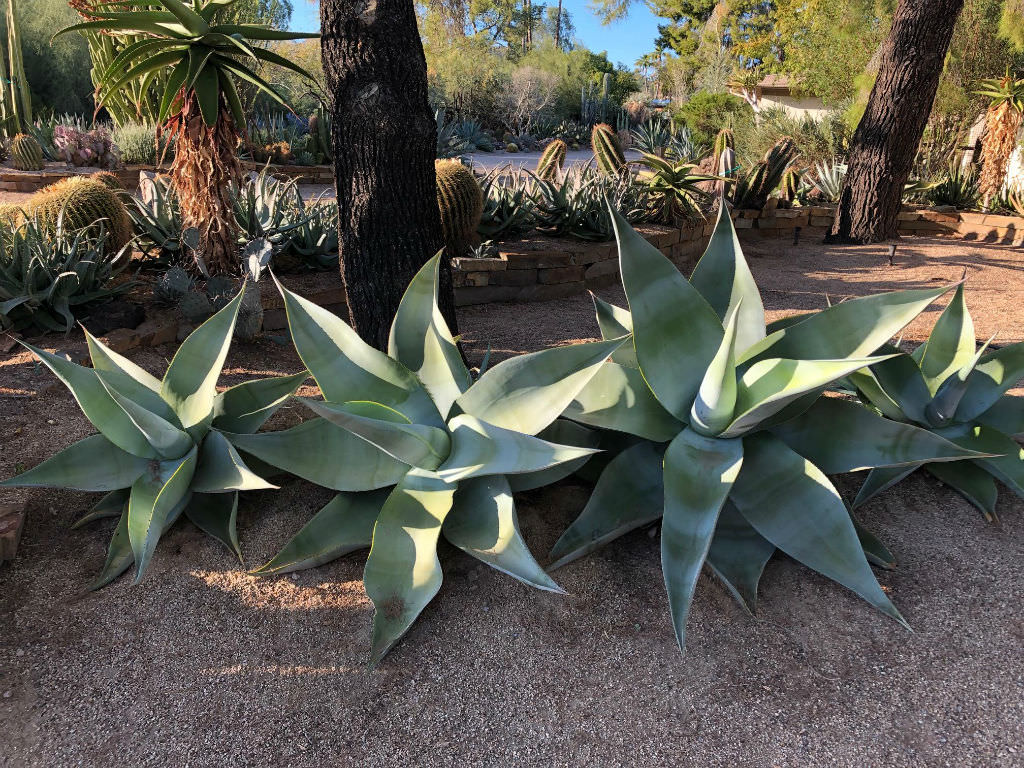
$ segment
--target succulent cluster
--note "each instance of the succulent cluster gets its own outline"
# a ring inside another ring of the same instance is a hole
[[[58,124],[54,130],[53,141],[62,159],[74,166],[88,166],[114,170],[121,165],[120,153],[109,130],[103,125],[84,131],[70,125]]]

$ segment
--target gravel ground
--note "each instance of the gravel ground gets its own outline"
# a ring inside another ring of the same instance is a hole
[[[467,766],[1015,766],[1024,764],[1024,576],[1024,503],[1003,489],[999,504],[1002,525],[987,525],[967,503],[926,477],[915,476],[866,507],[863,518],[896,552],[901,567],[878,576],[915,631],[905,631],[838,586],[781,557],[766,568],[757,618],[745,615],[712,577],[702,577],[691,615],[687,655],[676,650],[660,575],[657,539],[641,530],[556,573],[568,596],[532,591],[449,548],[442,551],[446,579],[441,592],[404,640],[375,672],[364,668],[372,607],[360,586],[362,558],[355,555],[293,577],[251,578],[219,545],[182,523],[163,539],[145,583],[135,588],[124,578],[99,593],[79,594],[101,564],[113,521],[69,533],[68,525],[88,503],[88,494],[36,490],[0,491],[0,502],[27,498],[30,512],[18,560],[0,568],[0,719],[6,727],[1,766]],[[900,246],[897,269],[881,268],[883,248],[831,249],[754,241],[746,246],[772,316],[821,305],[824,299],[956,277],[967,265],[979,338],[1001,325],[1003,342],[1022,338],[1020,251],[910,239]],[[0,355],[0,478],[35,463],[91,431],[69,395],[19,353]],[[596,334],[588,302],[584,297],[559,302],[467,308],[460,316],[472,358],[491,341],[497,357]],[[273,494],[252,494],[241,504],[240,531],[248,566],[264,562],[330,495],[298,481]],[[535,552],[545,553],[586,500],[587,487],[568,482],[518,497],[522,529]],[[292,351],[264,341],[234,349],[221,384],[236,383],[246,372],[292,372],[300,368]],[[174,349],[134,350],[132,360],[158,373]],[[293,424],[299,411],[286,408],[275,425]],[[855,494],[857,478],[843,478],[841,491]],[[917,339],[933,317],[907,334]],[[78,343],[50,337],[49,347]]]

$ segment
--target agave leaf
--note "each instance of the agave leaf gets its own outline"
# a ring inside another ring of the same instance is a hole
[[[253,575],[277,575],[319,566],[356,550],[370,548],[375,521],[391,491],[386,489],[363,493],[340,493],[317,513],[270,561],[249,573]]]
[[[1020,497],[1024,499],[1024,448],[1009,436],[995,428],[984,425],[957,425],[936,430],[937,433],[965,448],[990,455],[976,461],[979,465],[996,477]]]
[[[368,402],[329,403],[305,398],[298,398],[309,408],[332,423],[358,436],[399,461],[409,465],[429,470],[436,469],[448,457],[451,447],[450,438],[445,431],[434,427],[411,423],[409,419],[395,410],[381,404]]]
[[[113,382],[117,374],[105,371],[97,371],[97,377],[115,403],[121,407],[148,442],[163,459],[179,458],[189,451],[194,443],[191,436],[160,416],[118,392]]]
[[[450,455],[437,471],[438,475],[449,482],[487,475],[499,475],[537,472],[563,463],[580,459],[596,453],[596,449],[555,444],[530,435],[497,427],[467,414],[461,414],[450,421],[452,446]]]
[[[999,429],[1007,434],[1018,438],[1024,436],[1024,397],[1005,395],[986,411],[976,418],[979,423]]]
[[[776,550],[774,545],[758,533],[740,513],[731,501],[726,501],[720,512],[707,557],[707,564],[743,608],[752,614],[756,609],[758,585],[765,566]]]
[[[664,500],[663,474],[662,470],[663,450],[648,442],[642,442],[628,448],[613,458],[601,474],[583,511],[556,542],[549,556],[554,561],[548,570],[554,570],[597,549],[630,531],[655,521],[662,516]]]
[[[689,280],[724,323],[731,313],[736,313],[735,349],[745,350],[766,336],[764,307],[757,287],[741,249],[731,216],[723,200],[719,207],[716,226],[705,252],[697,264]]]
[[[105,586],[129,569],[134,561],[134,557],[128,535],[128,511],[125,506],[108,547],[108,551],[104,565],[98,577],[86,588],[90,591],[95,591]]]
[[[664,485],[665,495],[661,537],[662,568],[677,641],[681,649],[685,649],[686,623],[696,584],[709,549],[720,511],[740,470],[743,460],[743,444],[741,440],[725,440],[704,436],[685,428],[669,445],[664,455]]]
[[[363,579],[366,592],[375,606],[370,664],[375,666],[404,634],[441,587],[442,573],[436,550],[441,527],[452,506],[456,486],[445,482],[434,473],[412,468],[394,489],[384,504],[374,526],[371,550],[367,560]]]
[[[107,493],[84,515],[71,525],[72,530],[82,527],[88,523],[103,518],[119,516],[123,513],[130,494],[129,488],[122,488]]]
[[[97,434],[77,442],[31,469],[16,476],[0,482],[0,486],[15,487],[44,487],[65,488],[87,491],[114,491],[129,487],[146,471],[150,464],[149,460],[123,451],[103,435]]]
[[[409,466],[398,461],[363,439],[321,418],[309,420],[287,430],[254,434],[225,434],[229,441],[239,449],[273,466],[326,488],[341,491],[368,491],[396,484],[408,470]]]
[[[531,586],[548,591],[564,592],[535,560],[521,535],[511,489],[505,477],[498,475],[473,478],[460,483],[455,493],[452,510],[444,520],[442,531],[444,536],[450,543],[488,565]]]
[[[98,371],[120,372],[132,378],[139,384],[154,393],[158,394],[161,386],[161,381],[127,358],[112,350],[91,334],[88,329],[82,328],[86,337],[93,368]]]
[[[206,533],[222,543],[242,561],[242,556],[237,534],[238,491],[230,493],[193,493],[184,511],[189,520]]]
[[[905,625],[904,620],[879,585],[870,568],[848,511],[839,494],[819,469],[771,435],[763,433],[744,438],[744,466],[733,487],[732,499],[741,513],[761,535],[791,557],[853,591],[882,612]]]
[[[853,402],[830,397],[820,399],[804,414],[772,428],[771,432],[797,453],[808,459],[827,474],[837,474],[874,468],[916,465],[923,462],[948,461],[978,457],[977,453],[967,450],[927,430],[882,418],[863,406]]]
[[[591,297],[595,307],[596,316],[602,339],[608,341],[632,334],[632,318],[629,311],[604,301],[591,291]],[[611,360],[619,364],[635,368],[639,367],[631,338],[628,343],[624,344],[612,353]]]
[[[683,424],[661,406],[647,385],[638,369],[612,362],[608,362],[601,366],[591,380],[580,391],[563,412],[566,417],[587,425],[624,432],[656,442],[668,442],[682,429]]]
[[[521,492],[550,485],[578,471],[591,457],[587,456],[565,462],[550,468],[531,473],[519,473],[510,475],[505,478],[513,492]],[[596,432],[564,419],[558,419],[538,434],[541,439],[557,444],[597,449],[600,438]]]
[[[722,432],[722,437],[732,437],[740,435],[761,424],[768,418],[802,396],[822,389],[829,383],[871,363],[875,358],[855,358],[836,360],[767,359],[755,363],[741,376],[737,391],[735,417],[726,430]]]
[[[770,353],[772,357],[817,360],[863,357],[871,354],[907,325],[935,299],[948,291],[951,285],[938,288],[890,292],[848,300],[811,315],[802,321],[776,331],[741,354],[739,363],[762,359]]]
[[[249,469],[229,440],[219,432],[211,431],[204,440],[199,450],[198,463],[192,482],[192,488],[196,493],[215,494],[231,491],[269,489],[274,489],[278,487],[268,482]]]
[[[1024,376],[1024,343],[1017,343],[994,351],[977,364],[968,378],[966,390],[960,400],[955,417],[956,422],[964,422],[973,421],[994,406],[1004,394],[1016,385]]]
[[[255,433],[299,387],[309,376],[308,371],[303,371],[298,374],[250,380],[232,387],[217,395],[214,406],[214,418],[211,426],[221,431],[241,433]]]
[[[142,579],[170,513],[188,494],[196,463],[197,451],[195,447],[184,457],[173,461],[152,462],[146,472],[132,485],[128,508],[128,534],[137,567],[136,584]]]
[[[955,373],[964,368],[975,356],[975,333],[973,321],[964,301],[964,285],[962,281],[957,287],[954,296],[937,321],[920,354],[920,368],[931,394],[935,394],[942,383]]]
[[[71,391],[87,419],[111,442],[128,453],[145,458],[157,458],[158,454],[129,416],[113,399],[95,371],[82,367],[63,358],[19,341],[24,346],[34,353]]]
[[[437,305],[437,288],[440,257],[439,252],[422,267],[406,289],[392,324],[389,341],[389,355],[415,373],[433,399],[442,417],[447,418],[452,405],[471,385],[472,380],[457,346]]]
[[[620,253],[620,270],[633,321],[635,351],[640,366],[651,389],[664,407],[681,421],[686,420],[707,366],[721,345],[723,326],[715,312],[698,292],[659,251],[636,233],[614,209],[612,215]]]
[[[690,412],[690,425],[703,435],[716,435],[724,431],[732,421],[737,403],[737,385],[734,353],[740,305],[737,305],[728,316],[721,345],[715,356],[709,364]]]
[[[913,464],[891,467],[884,467],[872,469],[868,474],[857,495],[852,505],[854,509],[862,505],[881,492],[893,486],[920,468],[923,464]]]
[[[891,570],[896,567],[896,558],[880,540],[868,529],[864,526],[851,514],[852,521],[862,548],[869,562],[876,566]]]
[[[986,350],[994,337],[986,341],[974,356],[966,362],[960,370],[952,374],[940,384],[931,401],[925,408],[925,416],[931,426],[942,426],[951,422],[954,418],[960,402],[967,389],[969,376]]]
[[[608,357],[625,342],[624,338],[608,341],[561,346],[508,359],[491,368],[467,391],[456,402],[463,412],[501,428],[515,430],[527,435],[535,435],[555,420],[594,376]]]
[[[783,317],[766,324],[766,333],[771,334],[794,325],[807,319],[815,313],[806,311],[805,313],[797,313]]]
[[[879,354],[899,353],[893,357],[850,375],[859,388],[863,382],[862,377],[866,375],[871,377],[889,400],[894,403],[902,415],[896,416],[897,420],[909,419],[922,424],[926,423],[925,410],[932,397],[917,362],[909,355],[899,352],[898,348],[886,346],[879,350]],[[872,397],[870,390],[863,390],[875,405],[885,412],[884,408]]]
[[[442,428],[444,423],[429,395],[409,369],[389,356],[365,343],[349,325],[332,313],[287,290],[278,283],[284,301],[293,342],[302,361],[316,381],[327,401],[340,402],[362,400],[382,403],[405,414],[415,423]]]
[[[998,493],[995,482],[991,474],[973,462],[958,462],[950,464],[934,464],[926,465],[925,469],[934,477],[958,492],[973,505],[978,508],[989,522],[994,522],[997,518],[995,507]]]
[[[199,437],[212,418],[217,391],[216,384],[228,352],[243,291],[238,293],[234,299],[190,334],[177,350],[166,372],[162,383],[161,394],[177,413],[183,427],[195,437]]]

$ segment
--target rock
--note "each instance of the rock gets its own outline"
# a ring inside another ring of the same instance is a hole
[[[0,562],[7,560],[13,560],[16,554],[25,520],[25,511],[22,505],[4,504],[0,506]]]

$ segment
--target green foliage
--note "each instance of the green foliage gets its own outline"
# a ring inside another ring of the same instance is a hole
[[[643,154],[637,163],[648,170],[640,175],[640,181],[647,185],[650,196],[652,219],[664,224],[675,224],[685,220],[694,220],[700,217],[700,203],[711,199],[711,195],[700,188],[701,183],[714,180],[716,177],[697,172],[697,167],[691,163],[662,158],[652,154]]]
[[[974,324],[964,299],[964,285],[960,284],[951,302],[941,314],[926,342],[908,356],[894,347],[883,347],[882,352],[893,356],[849,377],[863,401],[886,417],[902,423],[913,424],[979,455],[967,462],[945,466],[923,460],[897,470],[875,469],[869,474],[854,503],[858,506],[921,467],[955,489],[991,520],[996,519],[996,478],[1024,499],[1024,450],[1012,437],[1024,434],[1024,398],[1005,394],[1024,376],[1024,343],[1012,344],[988,353],[988,343],[976,348]]]
[[[735,184],[731,191],[731,202],[737,209],[762,209],[771,195],[779,186],[797,154],[794,142],[788,137],[783,137],[767,152],[762,160],[738,173]]]
[[[831,110],[816,118],[808,115],[796,118],[781,108],[766,108],[761,111],[756,122],[743,123],[736,126],[736,148],[741,157],[762,157],[782,137],[789,137],[795,145],[794,161],[803,167],[846,156],[852,135],[839,111]]]
[[[616,216],[621,276],[631,312],[594,300],[603,337],[631,335],[633,348],[620,347],[567,408],[563,416],[590,427],[631,435],[635,438],[604,467],[588,505],[552,549],[556,568],[660,516],[662,565],[676,636],[683,647],[687,614],[702,566],[707,563],[743,606],[752,610],[764,565],[777,549],[848,588],[897,621],[902,619],[871,573],[868,560],[891,562],[891,555],[853,521],[841,497],[824,474],[878,466],[906,467],[922,460],[952,460],[978,455],[914,426],[893,424],[855,404],[819,396],[828,383],[887,358],[868,355],[949,288],[897,292],[848,301],[772,332],[765,326],[763,306],[723,201],[712,240],[688,283],[668,259]],[[866,553],[861,538],[873,542]]]
[[[341,493],[256,574],[281,573],[319,565],[354,550],[370,547],[363,584],[375,607],[371,661],[376,664],[399,640],[438,591],[443,576],[436,550],[441,536],[475,558],[534,587],[560,591],[534,559],[520,536],[511,489],[543,486],[574,471],[593,453],[586,431],[554,421],[622,340],[563,347],[514,358],[491,368],[474,382],[436,305],[440,254],[429,261],[410,284],[396,314],[387,354],[366,345],[342,319],[282,288],[291,335],[299,355],[322,390],[324,400],[301,400],[319,417],[284,432],[229,438],[248,454]],[[577,446],[548,441],[572,439]]]
[[[534,204],[533,215],[536,228],[543,233],[554,236],[566,236],[587,241],[608,241],[615,235],[609,207],[621,212],[631,222],[649,221],[653,209],[652,194],[646,184],[636,182],[629,173],[609,177],[591,167],[576,167],[568,169],[556,182],[537,179],[533,196]]]
[[[951,163],[945,175],[938,183],[931,186],[927,193],[927,199],[933,205],[948,205],[964,210],[976,209],[979,199],[978,179],[976,170],[971,166],[964,170],[959,163]]]
[[[63,225],[70,231],[85,229],[98,233],[96,222],[103,221],[107,247],[114,251],[119,250],[132,239],[132,229],[131,220],[121,196],[100,181],[90,177],[79,176],[66,178],[34,194],[26,203],[26,210],[37,218],[43,228],[56,229],[59,219],[63,219]]]
[[[10,153],[14,167],[19,170],[29,171],[42,170],[44,166],[43,150],[40,144],[34,137],[24,134],[18,134],[11,140]]]
[[[489,241],[520,235],[533,226],[533,215],[535,204],[527,175],[513,170],[509,164],[492,170],[481,179],[480,184],[483,196],[483,209],[480,223],[477,231],[480,236]]]
[[[157,164],[159,157],[157,142],[157,132],[155,126],[149,124],[133,122],[127,122],[114,128],[112,139],[120,151],[122,162],[127,165],[140,165],[153,166]]]
[[[535,173],[540,178],[549,181],[556,180],[561,173],[566,159],[567,149],[565,142],[559,139],[555,139],[546,147],[538,161]]]
[[[475,151],[490,152],[494,150],[493,140],[480,123],[474,120],[462,120],[455,124],[454,133],[465,147],[465,151]]]
[[[65,219],[52,223],[32,214],[26,216],[12,210],[0,217],[0,328],[22,329],[32,327],[44,331],[71,332],[76,322],[76,312],[129,290],[133,285],[132,281],[116,280],[130,263],[130,251],[127,247],[116,251],[106,246],[106,223],[101,221],[93,227],[75,230]]]
[[[477,229],[480,224],[484,206],[482,190],[472,170],[457,161],[436,160],[435,164],[437,200],[441,218],[442,229],[446,250],[451,257],[460,255],[470,246],[478,241]]]
[[[275,487],[251,470],[224,434],[255,432],[300,385],[308,374],[248,381],[218,394],[216,386],[228,349],[242,297],[240,293],[213,317],[194,331],[181,345],[161,381],[87,334],[93,367],[81,367],[58,356],[25,344],[72,392],[86,417],[99,431],[26,472],[3,482],[4,486],[73,488],[107,493],[82,522],[102,516],[120,516],[102,572],[89,588],[97,590],[136,564],[136,584],[144,576],[160,537],[182,514],[241,558],[236,528],[238,492]]]
[[[93,107],[91,98],[93,87],[90,77],[91,62],[86,41],[79,35],[66,36],[50,42],[54,31],[74,22],[78,17],[65,0],[24,0],[18,5],[25,73],[38,113],[62,113],[91,114]]]
[[[676,113],[676,119],[688,127],[696,143],[710,145],[721,128],[753,121],[753,112],[747,103],[737,96],[727,93],[711,93],[702,91],[694,94]]]
[[[623,173],[626,168],[626,159],[620,141],[611,127],[603,123],[599,123],[592,128],[591,139],[591,146],[598,169],[607,176],[615,176]]]

